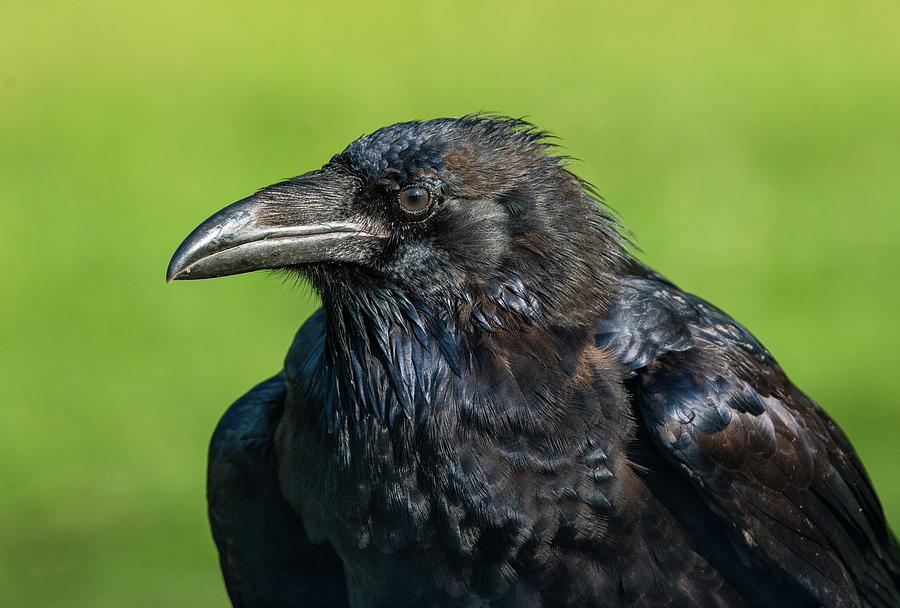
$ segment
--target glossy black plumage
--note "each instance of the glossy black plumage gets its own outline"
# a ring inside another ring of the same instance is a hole
[[[257,232],[306,223],[341,222],[341,240],[298,251],[296,271],[309,278],[322,296],[323,307],[302,326],[287,356],[283,373],[258,386],[231,407],[212,438],[209,479],[210,517],[231,599],[238,606],[899,606],[898,551],[868,479],[846,437],[817,405],[791,383],[766,349],[742,326],[706,302],[682,291],[629,256],[614,219],[549,151],[545,137],[522,122],[486,116],[397,124],[356,141],[321,170],[263,190],[247,202]],[[195,263],[209,277],[224,246],[214,239],[185,241],[168,274],[185,279]],[[396,207],[397,193],[410,186],[426,188],[434,201],[423,215],[409,215]],[[349,245],[348,226],[363,236],[366,246]],[[309,248],[306,236],[283,246]],[[220,274],[235,272],[233,250],[227,267]]]

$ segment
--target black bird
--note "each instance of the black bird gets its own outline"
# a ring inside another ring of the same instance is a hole
[[[208,485],[209,514],[228,590],[234,606],[522,606],[762,606],[900,607],[900,557],[875,492],[847,437],[815,402],[793,385],[771,355],[742,325],[705,301],[680,289],[630,256],[624,230],[587,184],[569,172],[544,134],[521,120],[481,115],[395,124],[358,139],[320,169],[263,189],[211,216],[180,245],[169,266],[167,280],[208,278],[262,269],[287,268],[310,280],[323,305],[298,331],[281,372],[250,391],[227,410],[211,440]]]

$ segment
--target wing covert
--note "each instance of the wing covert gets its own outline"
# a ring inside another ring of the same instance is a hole
[[[791,383],[766,349],[742,326],[707,302],[685,293],[654,275],[627,278],[613,312],[595,327],[596,344],[614,353],[631,375],[628,382],[638,418],[672,467],[688,478],[730,534],[731,540],[744,554],[799,584],[818,603],[828,606],[899,606],[900,600],[896,547],[873,489],[847,438],[818,406]]]
[[[258,385],[231,406],[222,418],[213,435],[209,452],[207,496],[211,528],[220,556],[221,567],[230,598],[235,607],[269,608],[282,607],[338,607],[348,605],[342,562],[329,545],[314,545],[309,541],[299,518],[284,499],[278,482],[273,434],[284,407],[286,389],[282,373]]]

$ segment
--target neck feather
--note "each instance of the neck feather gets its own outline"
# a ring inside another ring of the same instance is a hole
[[[582,303],[577,314],[564,315],[539,299],[526,283],[514,275],[440,296],[415,296],[391,284],[357,284],[353,289],[328,287],[322,291],[326,325],[321,363],[324,373],[322,380],[331,385],[322,414],[330,427],[349,425],[359,431],[362,420],[370,416],[383,426],[392,427],[402,420],[416,422],[448,403],[464,404],[471,400],[478,368],[492,367],[485,359],[495,355],[485,344],[503,337],[518,340],[526,333],[545,332],[556,335],[574,333],[599,318],[607,306],[609,288],[601,277],[585,288],[587,303]]]

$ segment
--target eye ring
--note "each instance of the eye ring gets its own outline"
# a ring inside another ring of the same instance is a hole
[[[400,191],[397,196],[398,203],[403,210],[408,213],[414,215],[419,215],[428,209],[430,205],[432,197],[428,189],[421,186],[409,186]]]

